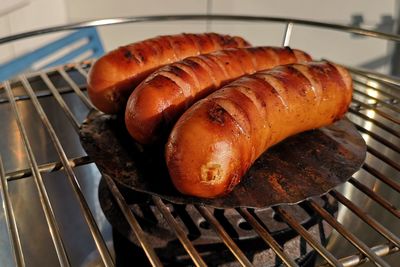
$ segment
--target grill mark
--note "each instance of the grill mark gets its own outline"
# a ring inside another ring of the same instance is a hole
[[[249,135],[244,128],[238,121],[235,117],[228,109],[216,101],[220,100],[230,102],[232,105],[240,110],[239,114],[246,114],[242,117],[244,117],[246,121],[250,126],[250,123],[247,115],[243,110],[242,108],[232,101],[228,99],[221,97],[216,97],[211,99],[213,103],[219,107],[231,118],[234,123],[239,129],[241,133],[247,136],[249,136]]]
[[[221,53],[224,53],[230,60],[234,60],[238,57],[240,56],[236,54],[240,54],[239,53],[237,50],[231,51],[234,49],[230,50],[232,49],[228,49],[226,50],[222,50]],[[238,64],[240,67],[242,71],[242,75],[247,74],[247,72],[243,67],[239,59],[239,64]]]
[[[220,83],[215,77],[213,73],[213,70],[212,66],[207,63],[207,60],[209,56],[205,55],[199,55],[201,56],[197,57],[198,62],[196,62],[200,65],[207,71],[208,75],[212,81],[214,85],[215,89],[216,87],[217,89]]]
[[[178,67],[189,76],[192,78],[195,84],[196,88],[200,88],[200,83],[196,73],[191,67],[183,62],[177,62],[172,65],[176,65]],[[193,94],[193,87],[192,89],[192,96]],[[186,62],[186,59],[185,60]]]
[[[157,75],[159,75],[168,79],[174,83],[176,84],[183,94],[185,98],[189,98],[191,96],[190,91],[190,85],[183,79],[179,76],[179,72],[182,71],[179,67],[175,66],[170,66],[169,65],[168,70],[162,71]]]
[[[217,53],[213,53],[213,54],[209,56],[209,59],[213,61],[214,63],[218,65],[220,69],[223,73],[225,77],[224,76],[224,80],[226,80],[230,79],[230,78],[226,69],[225,70],[225,66],[221,61],[221,60],[218,55],[219,54],[219,50]]]
[[[162,53],[158,43],[153,39],[150,39],[149,41],[151,49],[155,52],[155,53],[158,58]]]
[[[279,80],[278,82],[272,75],[267,72],[262,72],[258,74],[263,77],[259,77],[258,75],[251,76],[254,78],[259,79],[265,83],[269,84],[270,86],[274,91],[277,96],[280,100],[283,105],[288,112],[289,110],[289,106],[287,101],[283,96],[282,98],[282,93],[285,91],[280,89],[282,88],[277,89],[273,84],[279,84]]]
[[[195,46],[199,54],[201,54],[202,49],[201,48],[198,42],[199,38],[200,38],[202,37],[192,35],[190,34],[185,34],[185,36],[191,40]]]
[[[220,43],[219,44],[219,40],[222,37],[216,34],[210,33],[211,34],[206,34],[207,38],[209,38],[213,44],[214,48],[214,49],[218,50],[222,49],[222,47]],[[217,40],[215,39],[219,39],[218,40]],[[216,38],[214,38],[215,36]]]
[[[186,68],[187,72],[191,72],[189,74],[193,79],[197,88],[200,88],[201,86],[199,79],[198,79],[196,71],[192,68],[194,68],[193,64],[190,63],[190,58],[188,58],[184,60],[179,62],[180,65],[185,66],[185,70]]]
[[[316,100],[317,105],[319,105],[321,101],[321,94],[317,89],[320,85],[316,83],[313,76],[311,74],[307,73],[308,69],[307,70],[303,70],[299,65],[292,65],[292,68],[296,69],[302,75],[309,81],[311,86],[311,90],[313,93]]]
[[[258,66],[256,58],[254,55],[255,54],[250,53],[248,48],[243,48],[245,49],[240,49],[245,52],[250,59],[252,63],[254,72],[258,69],[257,66]]]
[[[169,44],[172,50],[174,57],[174,61],[180,60],[179,59],[176,53],[176,46],[175,48],[174,43],[171,39],[171,36],[167,36],[169,35],[165,36],[162,38],[166,39],[166,40]]]

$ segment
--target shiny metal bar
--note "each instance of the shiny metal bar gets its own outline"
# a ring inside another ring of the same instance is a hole
[[[400,101],[399,96],[394,95],[382,89],[381,89],[374,85],[374,86],[370,83],[361,81],[353,77],[353,82],[359,84],[359,85],[370,89],[378,92],[392,99],[394,99],[398,101]]]
[[[205,206],[199,205],[195,206],[202,216],[208,221],[215,231],[220,237],[221,239],[225,244],[240,263],[243,266],[253,266],[252,264],[247,258],[244,254],[227,233],[223,227],[218,221],[210,212]]]
[[[60,74],[71,87],[75,92],[81,99],[86,106],[90,109],[96,109],[94,106],[88,99],[82,91],[78,86],[69,76],[65,71],[63,68],[59,68],[58,71]]]
[[[332,196],[348,208],[360,218],[370,226],[376,231],[396,246],[400,248],[400,238],[398,237],[393,233],[381,224],[376,220],[366,213],[360,208],[347,198],[337,191],[333,189],[330,193]]]
[[[83,76],[87,78],[88,74],[81,66],[82,65],[77,64],[73,67],[77,70],[78,70],[79,73],[83,75]]]
[[[353,255],[348,257],[340,259],[344,266],[345,267],[355,266],[360,265],[364,263],[369,262],[369,260],[367,257],[363,257],[363,255]],[[371,248],[371,249],[377,256],[382,257],[399,251],[399,248],[395,247],[390,247],[390,246],[386,244],[381,244],[383,245],[378,245]]]
[[[155,204],[167,222],[171,227],[183,246],[197,267],[198,266],[207,266],[207,265],[203,260],[193,245],[187,237],[187,235],[185,232],[172,215],[169,209],[168,208],[160,198],[160,197],[156,196],[152,196],[152,199]]]
[[[356,126],[357,130],[367,134],[374,139],[381,143],[390,148],[398,153],[400,153],[400,147],[377,134],[368,130],[365,128],[356,124],[355,123],[355,128]]]
[[[366,186],[355,179],[351,178],[347,181],[349,182],[357,188],[379,204],[391,213],[398,218],[400,218],[400,210],[399,210],[392,204],[380,196],[375,193],[370,189]]]
[[[400,113],[400,108],[392,104],[390,104],[382,100],[370,95],[369,94],[359,90],[354,87],[352,88],[355,90],[352,90],[356,93],[368,98],[372,99],[383,106],[387,107],[387,108],[392,110],[398,113]]]
[[[52,95],[51,92],[47,91],[37,91],[39,92],[35,92],[35,93],[38,98],[42,98],[47,97]],[[24,100],[28,100],[30,99],[29,96],[25,95],[21,95],[19,96],[14,96],[14,99],[16,102]],[[60,94],[64,94],[68,93],[73,92],[73,90],[69,88],[64,88],[62,87],[58,89],[58,90]],[[0,98],[0,104],[7,103],[9,102],[7,98]]]
[[[6,172],[5,178],[6,176],[7,181],[12,181],[24,178],[31,177],[32,173],[31,169],[23,169],[15,171],[7,173]],[[56,171],[61,170],[65,169],[64,168],[61,162],[50,162],[52,163],[41,164],[43,165],[38,165],[38,170],[42,173],[47,173]],[[78,157],[72,158],[68,160],[69,164],[72,168],[83,165],[93,163],[93,162],[88,156],[84,156],[82,157]]]
[[[368,116],[350,107],[349,110],[349,111],[357,116],[362,118],[364,120],[369,121],[386,131],[395,136],[399,138],[400,138],[400,132],[392,128],[373,118],[371,118]]]
[[[241,215],[252,227],[257,233],[269,246],[283,262],[285,264],[290,267],[298,267],[299,265],[286,253],[285,253],[283,249],[278,243],[271,235],[250,213],[247,209],[243,208],[239,208],[238,211]]]
[[[130,23],[147,22],[178,21],[207,20],[233,21],[256,22],[297,23],[296,24],[323,28],[367,36],[375,38],[400,42],[400,35],[391,34],[370,30],[354,27],[336,24],[314,21],[290,18],[278,17],[256,16],[230,15],[218,14],[210,15],[200,14],[180,15],[170,14],[172,15],[150,16],[120,17],[86,21],[51,27],[31,31],[7,36],[0,39],[0,44],[38,35],[43,35],[48,33],[100,26],[107,25],[113,25]]]
[[[292,32],[294,25],[294,23],[292,22],[288,22],[286,25],[285,31],[283,39],[283,45],[281,46],[287,47],[285,46],[289,46]]]
[[[356,266],[369,262],[368,258],[361,254],[356,254],[354,255],[349,256],[339,259],[339,260],[343,265],[345,267],[351,267]],[[399,248],[391,246],[387,244],[383,244],[372,247],[371,246],[371,250],[378,256],[381,257],[392,254],[399,251]],[[318,267],[324,267],[328,266],[328,264],[323,264]]]
[[[7,180],[6,180],[4,168],[1,156],[0,154],[0,196],[3,201],[4,217],[8,228],[7,228],[10,238],[10,242],[13,249],[13,254],[16,265],[17,266],[25,267],[25,261],[22,249],[15,217],[13,210],[8,188]]]
[[[297,221],[287,212],[283,209],[278,206],[273,208],[286,223],[303,237],[331,266],[342,266],[342,265],[324,246],[314,239],[310,233]]]
[[[61,266],[70,266],[70,264],[60,233],[50,201],[41,175],[39,171],[35,157],[26,133],[24,125],[22,123],[21,117],[15,101],[14,102],[12,90],[8,82],[6,80],[5,85],[5,90],[8,97],[14,114],[16,118],[17,124],[23,140],[25,149],[28,156],[29,165],[32,171],[32,175],[39,194],[40,202],[41,203],[51,236],[58,258],[60,262]]]
[[[386,163],[398,171],[400,171],[400,164],[395,161],[392,159],[386,156],[377,150],[372,147],[367,145],[367,152],[371,153],[373,155]]]
[[[400,119],[395,117],[391,116],[385,112],[371,105],[367,104],[364,103],[358,100],[353,98],[352,102],[353,102],[362,107],[368,110],[372,110],[381,116],[397,124],[400,124]]]
[[[371,70],[359,69],[350,66],[346,66],[346,68],[357,75],[359,75],[372,80],[376,81],[380,83],[385,83],[385,85],[392,85],[398,87],[400,86],[400,80],[392,76],[388,76],[380,73],[369,71]]]
[[[142,229],[138,222],[132,213],[129,207],[124,198],[117,187],[114,181],[108,176],[104,174],[104,178],[110,190],[116,201],[137,239],[141,245],[152,266],[163,266],[160,260],[154,250],[151,246]]]
[[[21,76],[21,80],[24,88],[30,97],[35,108],[40,117],[41,120],[47,131],[61,161],[70,183],[73,189],[74,194],[78,200],[80,207],[90,231],[92,235],[103,262],[107,266],[115,266],[112,258],[94,218],[82,192],[79,183],[75,174],[71,166],[69,166],[69,161],[67,156],[56,133],[42,107],[35,95],[35,94],[28,80],[23,76]],[[79,129],[79,126],[76,128]]]
[[[154,250],[151,246],[139,224],[134,216],[130,210],[128,205],[120,192],[115,183],[111,178],[104,174],[104,178],[113,196],[117,202],[118,206],[119,206],[132,230],[142,247],[150,262],[154,266],[162,266],[161,262]],[[89,101],[84,94],[78,94],[81,99],[86,99],[83,101]],[[69,106],[66,106],[64,111],[69,110]],[[79,127],[74,129],[79,133]],[[70,81],[75,84],[72,80]]]
[[[387,177],[383,174],[373,167],[366,163],[364,163],[363,168],[364,169],[378,179],[385,183],[390,187],[400,193],[400,183],[398,183],[391,179]]]
[[[79,123],[72,112],[71,111],[54,85],[49,78],[48,79],[47,73],[41,73],[40,76],[47,86],[64,112],[67,117],[71,122],[76,131],[79,131],[80,124]]]
[[[364,243],[359,239],[352,233],[344,228],[342,224],[341,224],[331,215],[324,209],[317,204],[314,200],[310,199],[308,203],[313,210],[314,210],[325,220],[337,231],[344,237],[361,252],[371,260],[376,266],[383,267],[390,267],[390,265],[377,255]]]

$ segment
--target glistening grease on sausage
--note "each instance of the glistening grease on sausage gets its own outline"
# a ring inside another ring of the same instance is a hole
[[[301,51],[288,48],[268,47],[252,47],[248,48],[235,48],[217,51],[212,53],[187,58],[159,69],[153,73],[136,88],[129,98],[125,112],[125,123],[128,131],[135,140],[143,144],[149,144],[159,139],[170,127],[185,110],[198,100],[218,89],[223,85],[243,75],[285,64],[310,61],[310,56]]]
[[[250,76],[244,76],[196,103],[180,117],[173,129],[166,146],[166,161],[173,184],[181,193],[199,197],[212,198],[228,193],[239,183],[241,178],[257,158],[268,148],[290,136],[304,131],[325,126],[343,117],[351,101],[352,93],[352,81],[348,71],[337,65],[327,62],[317,62],[315,63],[297,64],[281,66],[268,71],[262,71]]]
[[[106,113],[113,114],[125,109],[126,102],[130,94],[138,84],[157,68],[167,64],[181,60],[187,57],[215,51],[227,48],[244,47],[249,46],[249,43],[240,37],[235,37],[213,33],[206,33],[204,34],[184,34],[160,36],[121,47],[108,53],[95,62],[90,71],[88,77],[88,93],[91,100],[98,109]]]

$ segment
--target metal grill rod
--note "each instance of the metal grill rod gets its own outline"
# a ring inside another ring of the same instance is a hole
[[[362,107],[368,110],[372,110],[383,117],[397,124],[400,124],[400,119],[393,117],[385,112],[378,109],[372,105],[366,104],[354,98],[353,97],[352,101],[361,107]]]
[[[285,31],[284,33],[283,44],[282,46],[284,47],[289,46],[290,41],[293,27],[294,27],[294,23],[292,22],[288,22],[286,25]]]
[[[400,113],[400,108],[384,101],[368,94],[362,91],[355,88],[355,85],[353,91],[358,94],[373,100],[377,103],[381,104],[383,106],[387,107],[387,108],[392,110],[398,113]]]
[[[5,176],[8,182],[20,179],[26,178],[32,176],[32,171],[29,169],[21,169],[23,170],[19,170],[7,173],[6,174]],[[41,173],[47,173],[54,172],[59,170],[63,170],[64,168],[61,162],[52,162],[50,163],[49,163],[38,165],[38,168]],[[78,157],[72,158],[68,160],[70,166],[74,168],[75,167],[92,163],[94,162],[87,156],[82,156],[84,157]]]
[[[23,267],[25,266],[25,262],[22,249],[15,217],[13,210],[8,188],[7,180],[6,180],[4,168],[1,156],[0,157],[0,197],[2,198],[3,202],[4,215],[7,226],[8,234],[9,232],[11,246],[13,247],[13,254],[16,265]]]
[[[232,253],[238,260],[242,266],[253,266],[252,264],[247,258],[244,254],[227,233],[224,229],[223,227],[205,206],[199,205],[195,206],[202,216],[208,221],[215,231],[220,237],[222,240]]]
[[[159,258],[150,244],[145,234],[140,225],[132,213],[129,207],[124,198],[117,187],[114,181],[109,176],[105,175],[103,177],[107,184],[109,189],[121,210],[132,230],[139,242],[150,262],[152,266],[163,266]],[[75,87],[81,93],[77,94],[81,99],[83,103],[87,104],[88,108],[91,108],[92,105],[76,84],[75,84],[71,78],[70,80],[72,83],[71,85]],[[64,76],[69,78],[68,74],[64,72],[66,76]],[[66,109],[70,109],[66,106],[65,107]]]
[[[242,217],[246,220],[257,233],[269,246],[287,266],[292,267],[298,267],[298,264],[289,256],[272,236],[265,227],[260,224],[248,210],[244,208],[239,208],[238,211]]]
[[[335,266],[342,266],[342,265],[328,250],[312,237],[312,235],[300,224],[285,210],[278,206],[273,208],[276,213],[291,227],[297,232],[316,250],[330,265]]]
[[[330,193],[332,196],[348,208],[360,218],[370,226],[376,231],[396,246],[400,248],[400,239],[393,233],[373,218],[340,193],[336,190],[332,190]]]
[[[370,89],[378,92],[391,98],[392,99],[396,99],[394,100],[400,101],[399,97],[394,95],[393,94],[388,92],[384,90],[379,88],[376,86],[371,85],[371,83],[365,82],[363,82],[359,80],[353,76],[353,82],[362,86],[366,87]],[[382,85],[380,82],[379,85]]]
[[[391,85],[398,87],[400,86],[400,80],[394,78],[389,76],[363,69],[364,70],[361,70],[348,66],[345,67],[357,75],[361,76],[368,79],[381,83],[390,88],[391,88]]]
[[[65,113],[65,114],[71,122],[76,131],[79,131],[79,127],[80,125],[78,121],[75,117],[74,115],[68,107],[61,95],[50,80],[46,73],[42,73],[40,76],[47,86],[54,97]]]
[[[180,225],[177,222],[166,205],[163,202],[160,197],[156,196],[153,196],[152,199],[155,204],[167,222],[171,227],[182,244],[184,248],[192,259],[196,266],[207,266],[193,245],[187,237],[187,235]]]
[[[24,125],[22,123],[21,117],[15,101],[13,95],[11,88],[8,82],[6,80],[5,84],[5,89],[14,114],[16,118],[17,124],[23,140],[25,149],[28,155],[28,160],[30,167],[32,171],[32,175],[39,194],[40,202],[43,209],[46,220],[49,227],[50,234],[53,241],[58,258],[62,266],[70,266],[70,264],[60,233],[58,225],[56,221],[55,217],[42,177],[39,171],[35,157],[26,133]]]
[[[307,202],[312,209],[314,210],[325,220],[344,237],[361,252],[366,256],[376,265],[380,267],[390,267],[390,265],[377,255],[364,243],[360,240],[352,233],[348,231],[333,217],[325,210],[317,204],[314,200],[310,199]]]
[[[58,71],[60,74],[71,87],[84,103],[85,105],[91,109],[93,109],[97,110],[97,109],[88,99],[77,85],[69,76],[65,71],[63,68],[59,68]]]
[[[91,233],[93,237],[97,248],[103,261],[106,266],[114,266],[112,258],[99,229],[82,192],[79,183],[73,170],[69,163],[67,156],[58,138],[56,133],[42,107],[35,95],[33,90],[31,86],[26,78],[22,76],[21,79],[24,88],[30,97],[34,106],[42,121],[42,122],[50,136],[50,138],[60,158],[69,181],[73,189],[73,191],[79,202],[80,207],[82,211],[87,224]]]
[[[353,122],[358,130],[369,135],[369,136],[378,141],[386,146],[390,148],[398,153],[400,153],[400,147],[399,147],[393,143],[382,137],[361,126]]]
[[[399,138],[400,138],[400,132],[395,130],[384,124],[379,121],[376,120],[352,108],[349,108],[349,111],[359,117],[360,117],[365,120],[370,122],[386,131]]]
[[[383,207],[391,213],[398,218],[400,218],[400,211],[392,204],[385,199],[378,195],[369,188],[357,180],[353,178],[349,178],[349,182],[362,192],[364,193]]]
[[[398,183],[387,177],[380,172],[378,170],[366,163],[364,163],[363,168],[364,169],[378,179],[385,183],[390,187],[400,193],[400,183]]]
[[[391,159],[380,152],[372,147],[367,145],[367,152],[368,152],[381,160],[398,171],[400,171],[400,164]]]

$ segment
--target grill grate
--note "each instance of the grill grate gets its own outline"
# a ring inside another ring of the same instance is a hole
[[[25,258],[9,188],[10,183],[33,177],[55,250],[61,266],[68,266],[72,265],[61,234],[58,220],[49,197],[49,192],[43,180],[43,174],[64,171],[67,177],[97,249],[105,266],[114,266],[115,262],[98,226],[85,197],[75,173],[77,167],[92,164],[91,159],[83,153],[76,157],[69,157],[50,121],[44,107],[39,99],[52,97],[63,111],[66,119],[77,136],[82,118],[77,118],[72,107],[63,96],[70,94],[76,95],[88,110],[93,108],[85,93],[85,86],[77,80],[85,80],[91,61],[55,68],[49,71],[23,75],[12,81],[5,81],[0,89],[0,105],[8,105],[19,130],[29,162],[29,168],[23,168],[10,172],[5,172],[2,159],[0,154],[1,197],[3,201],[5,219],[9,230],[10,241],[16,265],[25,266]],[[376,188],[372,189],[359,178],[367,176],[384,184],[397,194],[400,193],[400,164],[400,149],[399,145],[400,131],[400,81],[365,71],[350,68],[354,79],[354,99],[347,117],[355,124],[367,143],[368,157],[361,170],[346,183],[347,188],[359,190],[368,201],[374,202],[395,217],[400,218],[400,210],[384,196],[378,194]],[[350,196],[335,189],[328,194],[329,198],[336,200],[371,227],[371,231],[378,233],[385,239],[379,244],[366,244],[355,235],[352,231],[333,216],[315,199],[306,200],[301,205],[315,212],[324,223],[328,224],[357,249],[357,253],[339,258],[335,257],[321,241],[312,236],[290,212],[283,207],[274,207],[275,215],[301,236],[322,258],[322,265],[341,266],[355,266],[369,261],[378,266],[390,266],[382,257],[400,251],[400,237],[386,227],[374,216],[351,200]],[[39,163],[32,147],[35,140],[29,140],[27,132],[28,127],[21,118],[23,112],[18,104],[21,101],[29,101],[33,106],[50,138],[51,143],[56,150],[59,161]],[[112,180],[106,176],[105,181],[136,238],[153,266],[162,266],[162,262],[146,235],[123,195]],[[197,266],[206,266],[202,254],[193,244],[183,227],[172,213],[168,203],[153,195],[152,201],[162,215],[193,262]],[[285,249],[270,233],[270,229],[260,221],[250,209],[241,208],[236,210],[266,244],[272,249],[281,262],[289,266],[298,266],[299,262],[292,258]],[[251,261],[237,244],[209,207],[196,205],[197,210],[242,266],[252,266]],[[284,44],[288,46],[294,22],[289,22],[284,33]],[[36,82],[44,83],[40,91],[33,89]],[[58,75],[61,81],[59,84],[52,79],[51,75]],[[382,172],[382,166],[389,169],[390,176]]]

